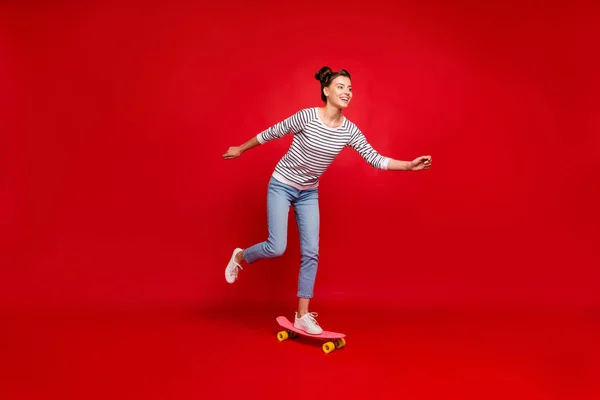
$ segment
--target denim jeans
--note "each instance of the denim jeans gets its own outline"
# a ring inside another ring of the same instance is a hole
[[[247,263],[252,263],[262,259],[279,257],[283,254],[287,246],[288,218],[290,206],[294,207],[297,225],[299,230],[300,248],[301,255],[297,296],[301,298],[312,298],[318,263],[319,253],[319,238],[320,218],[318,200],[318,188],[304,190],[300,190],[279,181],[272,177],[268,186],[267,206],[268,226],[268,239],[244,250],[244,258]]]

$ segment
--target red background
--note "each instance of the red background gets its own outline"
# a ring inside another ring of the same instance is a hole
[[[62,305],[210,304],[294,300],[299,256],[296,223],[291,223],[289,249],[282,258],[246,267],[236,285],[226,285],[222,272],[234,246],[249,246],[266,238],[266,187],[271,171],[290,143],[288,138],[259,147],[228,163],[220,157],[229,146],[240,144],[299,109],[320,105],[319,87],[312,74],[324,65],[351,71],[355,96],[346,114],[382,154],[405,160],[424,154],[433,155],[433,169],[420,173],[374,171],[353,150],[345,150],[321,179],[321,260],[316,287],[315,308],[329,300],[384,302],[393,306],[543,304],[600,304],[598,233],[600,194],[600,119],[597,39],[598,7],[568,2],[554,6],[539,2],[442,2],[399,3],[346,1],[341,3],[217,2],[205,5],[177,2],[83,3],[3,2],[0,49],[0,77],[2,107],[0,213],[2,253],[0,300],[4,308]]]

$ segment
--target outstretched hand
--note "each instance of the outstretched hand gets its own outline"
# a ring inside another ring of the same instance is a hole
[[[409,170],[412,171],[417,171],[426,169],[430,168],[432,161],[432,160],[431,156],[420,156],[415,159],[410,163]]]
[[[223,157],[226,161],[227,160],[236,158],[242,155],[242,151],[240,146],[235,146],[233,147],[229,147],[229,148],[224,155],[223,153]]]

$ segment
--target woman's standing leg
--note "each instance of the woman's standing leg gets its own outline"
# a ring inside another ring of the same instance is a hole
[[[298,310],[296,317],[295,325],[305,330],[310,333],[317,334],[322,332],[315,319],[316,314],[307,312],[310,300],[313,296],[314,286],[318,267],[319,253],[320,213],[318,199],[318,189],[311,189],[302,192],[294,204],[296,219],[299,231],[301,257],[298,281],[298,291],[297,295],[299,299]]]
[[[227,267],[225,271],[226,278],[229,283],[233,283],[237,278],[242,262],[252,263],[265,258],[273,258],[281,256],[284,252],[287,246],[288,220],[289,210],[294,194],[294,189],[272,178],[271,179],[268,187],[267,204],[268,232],[268,239],[243,250],[239,248],[235,249]]]

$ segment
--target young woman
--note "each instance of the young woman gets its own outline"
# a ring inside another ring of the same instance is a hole
[[[320,83],[321,98],[325,106],[303,109],[260,133],[241,146],[230,147],[223,156],[226,161],[241,156],[244,152],[264,143],[282,137],[287,134],[294,134],[290,148],[277,164],[269,182],[267,199],[268,239],[245,249],[235,248],[225,271],[225,278],[230,284],[236,281],[243,262],[252,263],[262,259],[278,257],[284,253],[287,243],[288,215],[290,206],[294,207],[297,225],[299,230],[301,256],[298,283],[298,309],[295,315],[294,326],[311,334],[320,334],[322,330],[315,318],[317,314],[308,311],[309,302],[312,297],[319,256],[319,218],[318,189],[319,179],[346,145],[353,149],[374,168],[393,171],[416,171],[428,169],[432,162],[431,156],[421,156],[411,161],[402,161],[383,156],[373,149],[357,126],[343,116],[342,111],[347,108],[352,98],[351,75],[345,70],[334,72],[326,65],[314,75]]]

